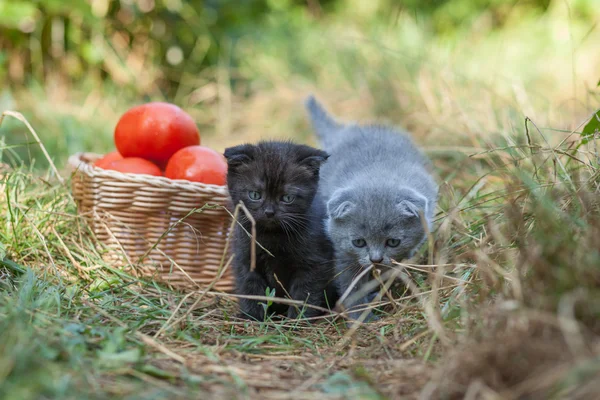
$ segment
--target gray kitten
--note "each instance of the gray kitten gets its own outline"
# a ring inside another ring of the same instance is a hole
[[[343,124],[335,121],[311,95],[306,103],[315,130],[323,148],[331,156],[321,169],[319,191],[327,205],[326,229],[335,249],[337,279],[339,294],[343,294],[361,271],[373,264],[392,265],[392,260],[399,261],[412,256],[427,237],[420,218],[420,209],[423,213],[427,226],[431,227],[439,188],[428,171],[429,161],[415,146],[409,137],[390,127],[378,125]],[[344,305],[348,308],[366,304],[373,295],[367,293],[356,302]],[[368,281],[370,274],[366,274],[353,289],[349,297]],[[356,319],[363,312],[354,312],[349,315]]]

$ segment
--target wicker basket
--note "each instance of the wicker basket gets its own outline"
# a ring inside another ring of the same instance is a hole
[[[107,258],[116,266],[125,267],[135,275],[156,278],[180,288],[196,288],[214,284],[214,289],[228,291],[233,290],[233,279],[230,268],[224,268],[229,257],[225,253],[231,217],[227,211],[228,195],[225,187],[144,175],[125,174],[115,171],[99,169],[90,164],[101,156],[89,153],[79,153],[70,157],[69,164],[73,171],[72,188],[79,214],[85,218],[96,239],[108,249]]]

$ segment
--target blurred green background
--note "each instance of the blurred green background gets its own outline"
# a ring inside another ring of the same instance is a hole
[[[203,143],[219,149],[236,142],[274,135],[311,141],[302,108],[302,98],[312,91],[320,95],[330,107],[347,119],[380,118],[411,128],[422,142],[443,137],[451,144],[465,144],[473,134],[507,134],[526,115],[549,127],[575,129],[566,122],[587,115],[597,99],[594,85],[600,77],[600,63],[597,48],[600,5],[597,0],[550,1],[545,0],[231,0],[0,0],[0,110],[17,110],[27,115],[57,163],[63,165],[68,155],[78,151],[105,152],[112,148],[112,130],[119,116],[132,105],[154,99],[175,102],[195,117],[203,135]],[[38,167],[46,166],[22,125],[11,121],[0,130],[4,162],[36,161]]]

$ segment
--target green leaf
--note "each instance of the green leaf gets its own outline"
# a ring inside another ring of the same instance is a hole
[[[98,292],[106,290],[120,283],[119,277],[114,276],[108,277],[102,276],[95,279],[91,284],[89,288],[89,292]]]
[[[177,375],[168,371],[159,368],[149,364],[148,364],[140,366],[140,371],[145,373],[151,376],[162,379],[176,379]]]
[[[593,135],[598,132],[600,132],[600,110],[596,112],[585,126],[581,134],[584,138],[587,138],[582,141],[586,144],[589,140],[588,137]]]
[[[19,275],[24,273],[27,269],[24,267],[6,258],[2,259],[0,259],[0,266],[6,267],[14,273]]]

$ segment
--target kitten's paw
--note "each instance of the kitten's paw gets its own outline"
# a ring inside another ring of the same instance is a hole
[[[348,313],[349,318],[356,321],[361,320],[362,315],[364,312],[364,310],[360,311],[356,311]],[[372,311],[369,311],[369,312],[363,320],[361,321],[366,323],[375,321],[379,319],[379,317],[375,315]]]
[[[376,291],[369,293],[366,297],[368,303],[369,303],[373,302],[378,293],[379,292]]]
[[[381,318],[372,312],[365,318],[365,322],[372,322],[376,321],[380,319]]]
[[[254,317],[247,314],[243,312],[239,312],[236,316],[237,318],[252,321],[256,321],[258,320]]]
[[[264,320],[264,313],[258,312],[254,312],[247,310],[240,310],[238,314],[237,315],[238,318],[247,320],[252,321],[263,322]]]
[[[297,308],[293,306],[290,306],[288,309],[287,314],[286,314],[288,319],[297,319],[300,315]]]
[[[357,311],[355,312],[350,312],[348,315],[349,318],[355,321],[356,321],[360,320],[363,313],[363,311]],[[363,322],[366,322],[368,318],[368,315],[367,318],[364,319]]]
[[[291,306],[290,307],[287,312],[287,317],[291,319],[305,319],[317,317],[324,313],[309,307],[296,309],[298,308]],[[308,322],[312,322],[310,319]]]

